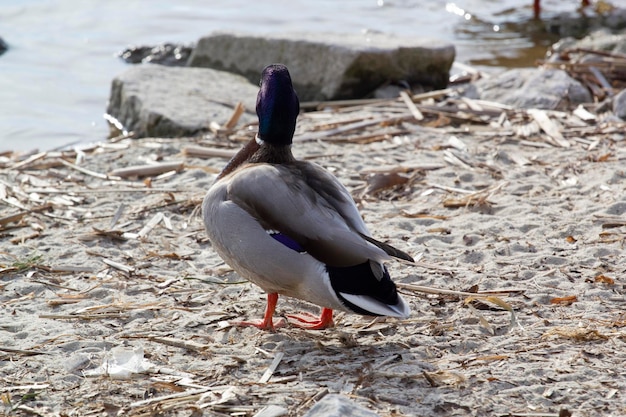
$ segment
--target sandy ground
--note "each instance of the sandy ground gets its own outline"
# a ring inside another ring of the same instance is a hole
[[[301,416],[327,393],[339,393],[383,416],[558,416],[626,415],[626,314],[624,246],[626,234],[626,140],[623,122],[568,123],[572,116],[564,114],[558,122],[568,147],[558,146],[525,117],[508,115],[514,125],[452,125],[444,117],[416,123],[402,105],[302,115],[294,153],[331,169],[353,193],[374,236],[416,256],[417,266],[391,262],[389,268],[413,310],[411,318],[403,321],[339,314],[334,328],[318,332],[285,327],[274,333],[228,326],[229,319],[260,318],[266,301],[260,288],[243,281],[218,258],[205,237],[198,205],[226,158],[194,158],[183,151],[191,145],[237,148],[252,130],[241,130],[227,138],[121,140],[76,152],[38,154],[27,160],[2,159],[0,220],[2,244],[0,258],[0,415],[130,416],[254,416],[269,405],[286,415]],[[105,178],[114,169],[156,162],[184,162],[178,172],[118,180]],[[358,122],[369,117],[386,119],[390,122],[324,135],[329,129]],[[301,301],[280,298],[277,314],[318,309]],[[482,298],[457,294],[425,294],[418,286],[483,293]]]

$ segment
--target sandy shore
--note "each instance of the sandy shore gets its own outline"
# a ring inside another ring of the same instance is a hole
[[[228,138],[144,139],[101,144],[77,153],[43,153],[24,160],[3,159],[0,177],[2,250],[0,256],[0,415],[254,416],[270,404],[280,407],[286,415],[301,416],[326,393],[340,393],[383,416],[493,415],[542,416],[614,416],[626,414],[626,313],[624,247],[626,232],[626,143],[624,123],[577,120],[570,114],[549,114],[559,127],[564,141],[546,136],[526,114],[508,114],[512,124],[450,124],[446,118],[430,116],[418,124],[400,101],[384,106],[365,106],[336,113],[310,113],[301,117],[294,153],[329,168],[351,189],[374,236],[416,256],[417,266],[393,262],[388,266],[413,310],[410,320],[396,321],[340,314],[333,329],[312,332],[289,327],[272,333],[228,326],[227,320],[261,317],[265,302],[262,290],[242,280],[214,254],[203,231],[198,205],[226,158],[189,156],[190,146],[235,149],[255,130],[243,128]],[[181,162],[180,170],[136,178],[111,179],[105,175],[119,168],[155,163]],[[277,314],[318,309],[297,300],[280,298]],[[424,294],[418,286],[483,293],[474,297],[457,294]],[[352,126],[367,118],[387,122],[329,133],[332,128]],[[136,375],[116,366],[125,361]]]

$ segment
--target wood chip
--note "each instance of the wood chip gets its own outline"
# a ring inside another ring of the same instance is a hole
[[[151,398],[134,402],[129,405],[130,408],[136,408],[163,402],[167,400],[186,398],[194,397],[199,398],[199,396],[207,392],[212,391],[219,391],[225,389],[223,386],[217,386],[213,387],[207,387],[199,388],[178,393]]]
[[[420,121],[424,119],[424,116],[416,106],[412,99],[407,93],[406,91],[401,91],[400,96],[403,101],[406,105],[413,116],[416,120]]]
[[[235,107],[231,116],[224,126],[225,129],[232,130],[237,124],[241,116],[244,112],[245,108],[242,102],[238,102]]]
[[[66,166],[82,173],[96,178],[103,179],[108,179],[117,180],[121,178],[115,176],[115,174],[109,174],[109,175],[96,172],[79,166],[69,162],[63,159],[58,159],[62,164]]]
[[[233,157],[237,152],[236,150],[217,148],[208,147],[193,145],[189,145],[182,150],[185,156],[192,157],[205,158],[216,157],[229,159]]]
[[[115,213],[110,223],[109,228],[109,229],[113,229],[115,225],[116,225],[120,218],[126,208],[126,204],[122,203],[121,203]]]
[[[164,163],[159,163],[129,167],[117,169],[110,172],[109,175],[121,178],[154,176],[171,171],[178,171],[182,170],[184,166],[184,162],[166,162]]]
[[[46,355],[50,353],[36,350],[18,349],[0,346],[0,351],[4,352],[13,353],[19,354],[27,356],[42,355]],[[38,389],[30,385],[25,388],[26,389]],[[13,387],[16,389],[25,389],[22,387]],[[46,384],[46,386],[44,388],[48,386]]]
[[[31,156],[23,161],[17,163],[10,168],[17,170],[18,170],[27,166],[47,156],[48,152],[42,152]]]
[[[565,148],[569,148],[571,145],[563,136],[558,126],[551,120],[546,111],[538,109],[530,109],[526,112],[537,122],[544,132],[550,136],[558,145]]]
[[[139,238],[143,238],[147,236],[163,219],[164,218],[164,214],[162,212],[158,212],[160,213],[155,214],[137,234],[138,239]]]
[[[396,283],[397,287],[414,291],[427,294],[448,295],[453,295],[461,297],[471,297],[488,299],[489,297],[504,296],[515,294],[522,293],[526,290],[515,289],[507,290],[498,290],[498,292],[493,291],[472,293],[472,292],[457,291],[418,285],[402,283]]]
[[[264,373],[261,378],[260,377],[259,383],[267,383],[279,365],[284,355],[284,352],[277,352],[272,362],[268,368]]]
[[[483,112],[484,110],[483,106],[481,106],[479,102],[475,100],[465,97],[461,97],[461,101],[467,105],[470,109],[476,112]]]
[[[68,320],[73,320],[77,319],[82,320],[90,320],[113,319],[111,318],[119,319],[123,319],[128,317],[128,315],[123,313],[96,313],[94,314],[41,314],[37,317],[47,319]]]
[[[109,266],[110,266],[127,274],[128,275],[129,275],[135,272],[135,268],[128,265],[123,264],[103,257],[102,261]]]
[[[51,268],[51,272],[58,273],[94,273],[94,268],[86,266],[76,265],[57,265]]]
[[[50,387],[50,384],[30,384],[28,385],[7,386],[3,387],[3,390],[9,391],[26,390],[26,391],[35,390],[45,389]]]
[[[468,148],[467,144],[465,143],[460,139],[456,136],[453,135],[448,138],[448,144],[453,147],[460,151],[467,152]]]
[[[4,229],[10,223],[16,223],[20,221],[28,212],[21,212],[19,213],[18,213],[0,218],[0,228]]]
[[[148,336],[149,340],[171,346],[182,348],[193,351],[202,353],[206,351],[210,348],[210,345],[200,343],[189,340],[183,340],[170,337]]]
[[[582,120],[586,122],[595,122],[597,119],[597,117],[584,108],[582,104],[579,104],[573,112],[573,114],[580,118]]]
[[[461,158],[461,157],[454,153],[448,150],[443,151],[444,156],[443,159],[451,164],[468,170],[473,171],[474,169],[470,164],[469,162]]]
[[[389,118],[388,116],[383,117],[368,119],[331,129],[318,132],[314,132],[295,136],[293,141],[310,141],[322,139],[327,137],[334,136],[345,133],[349,131],[356,130],[383,123],[387,124],[396,123],[407,119],[406,115]]]

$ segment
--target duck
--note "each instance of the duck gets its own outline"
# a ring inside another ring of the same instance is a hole
[[[540,0],[534,0],[533,3],[533,7],[534,17],[535,19],[539,19],[541,14],[541,9]],[[591,5],[591,1],[589,0],[582,0],[580,1],[581,5],[581,9],[583,9]]]
[[[209,189],[202,203],[202,218],[211,246],[228,265],[241,276],[258,286],[267,293],[267,306],[262,320],[230,322],[234,325],[251,326],[272,331],[287,324],[283,318],[273,320],[279,295],[303,300],[321,307],[320,316],[307,313],[285,315],[288,323],[304,329],[324,329],[334,326],[333,315],[334,310],[368,316],[386,316],[404,319],[409,317],[410,310],[391,278],[385,263],[395,257],[413,263],[410,255],[372,237],[349,192],[334,175],[315,163],[296,159],[291,150],[300,105],[288,68],[281,64],[273,64],[263,68],[256,105],[258,131],[225,166]]]

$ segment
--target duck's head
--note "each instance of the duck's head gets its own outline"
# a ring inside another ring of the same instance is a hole
[[[259,92],[257,97],[256,110],[259,121],[259,128],[258,137],[264,142],[279,146],[291,145],[296,124],[296,119],[299,113],[299,100],[294,90],[288,68],[281,64],[273,64],[266,67],[262,73]]]

